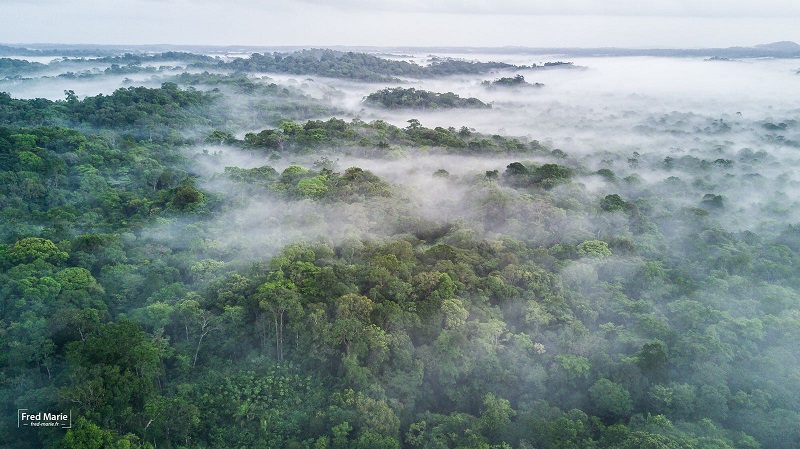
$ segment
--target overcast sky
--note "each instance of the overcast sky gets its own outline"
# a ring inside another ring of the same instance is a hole
[[[513,0],[226,0],[0,0],[0,43],[192,44],[277,46],[282,45],[329,46],[338,45],[431,46],[629,47],[638,48],[747,46],[785,40],[800,42],[800,2],[793,0],[545,0],[535,1]]]

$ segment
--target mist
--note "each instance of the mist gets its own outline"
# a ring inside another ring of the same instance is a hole
[[[800,92],[794,61],[786,60],[709,61],[690,58],[643,58],[590,58],[574,60],[574,64],[588,69],[559,69],[518,71],[529,82],[543,82],[544,88],[523,90],[486,89],[479,82],[514,75],[510,72],[492,74],[480,79],[460,77],[409,82],[405,85],[438,92],[453,92],[465,97],[473,96],[493,105],[492,110],[384,111],[363,107],[357,111],[363,120],[380,119],[403,127],[410,118],[417,118],[426,127],[466,126],[485,133],[532,138],[564,151],[590,170],[609,168],[621,178],[635,173],[649,184],[661,182],[670,177],[682,177],[688,182],[703,178],[710,189],[726,196],[738,216],[750,218],[734,227],[738,230],[755,227],[752,217],[761,215],[754,207],[768,203],[774,192],[782,192],[790,198],[798,198],[796,167],[798,163],[797,143],[800,129],[792,124],[799,110],[793,100]],[[675,159],[688,156],[712,162],[719,159],[735,161],[732,166],[715,172],[693,173],[679,167],[664,169],[663,160],[668,157]],[[337,85],[350,98],[341,105],[350,108],[377,86]],[[756,173],[762,175],[760,188],[742,188],[757,181],[752,179],[743,184],[740,178]],[[741,155],[766,151],[768,160],[756,164]],[[790,127],[769,131],[764,126],[789,122]],[[489,55],[485,59],[520,63],[519,59],[503,60],[501,55]],[[636,159],[636,168],[630,167],[630,159]],[[793,213],[789,221],[797,221],[797,215]]]
[[[108,74],[96,60],[54,61],[38,73],[0,80],[12,97],[62,99],[67,89],[84,98],[129,86],[152,87],[162,112],[177,109],[178,88],[209,94],[177,115],[164,114],[166,132],[137,135],[129,128],[64,122],[84,134],[78,136],[48,128],[32,138],[12,129],[2,141],[23,149],[5,183],[4,216],[18,225],[0,245],[8,297],[90,304],[95,297],[103,320],[131,320],[146,343],[166,346],[155,378],[179,392],[175,403],[144,406],[118,429],[171,445],[160,410],[185,410],[215,422],[208,428],[235,429],[240,446],[365,447],[384,437],[388,447],[499,447],[560,447],[566,437],[574,447],[635,447],[648,434],[692,447],[784,448],[781,424],[797,431],[800,360],[791,345],[797,336],[800,199],[800,80],[795,59],[706,60],[698,58],[634,57],[565,58],[561,55],[466,53],[390,54],[389,58],[426,64],[436,56],[537,66],[489,73],[371,83],[314,76],[197,69],[177,60]],[[68,383],[91,377],[83,327],[91,319],[80,315],[71,326],[59,324],[58,344],[73,337],[72,346],[14,355],[48,389],[51,369]],[[492,108],[383,108],[363,102],[369,94],[397,86],[478,99]],[[23,238],[29,235],[53,240],[49,262],[27,262]],[[78,267],[93,293],[81,296],[58,283]],[[300,418],[277,437],[266,423],[285,423],[268,410],[295,410]],[[278,377],[292,397],[290,407],[266,393],[239,393],[253,385],[269,393]],[[205,441],[205,427],[188,422],[183,439]],[[537,86],[485,84],[518,74]],[[41,202],[46,224],[19,219]],[[81,397],[81,388],[61,392],[63,398]],[[58,76],[65,71],[85,72],[83,79]],[[8,311],[28,304],[8,301]],[[92,329],[108,325],[97,318]]]
[[[333,116],[347,119],[382,120],[404,128],[413,117],[429,128],[466,126],[478,132],[534,139],[567,154],[567,161],[554,157],[537,157],[529,163],[568,163],[579,171],[574,187],[556,189],[548,194],[569,214],[570,206],[594,207],[605,195],[618,194],[630,202],[658,197],[674,210],[700,207],[705,194],[721,195],[726,206],[711,212],[730,231],[780,232],[779,222],[799,221],[800,176],[796,169],[800,161],[796,142],[800,141],[800,128],[792,120],[798,110],[793,100],[800,91],[792,60],[709,61],[693,58],[589,58],[574,60],[572,67],[490,73],[479,78],[459,76],[427,80],[407,80],[399,85],[478,98],[494,106],[489,110],[384,110],[365,106],[361,99],[384,86],[380,84],[274,74],[254,74],[253,81],[288,86],[341,111]],[[279,172],[293,164],[309,168],[323,155],[334,162],[338,171],[354,166],[369,170],[395,186],[402,186],[402,193],[420,218],[444,223],[467,219],[475,229],[535,241],[547,247],[569,235],[572,243],[611,231],[609,225],[584,213],[541,221],[544,213],[512,207],[505,223],[489,225],[472,212],[481,209],[474,201],[491,189],[514,198],[518,193],[504,186],[474,187],[474,181],[493,169],[502,173],[509,163],[525,159],[428,155],[413,149],[399,148],[393,159],[355,157],[349,148],[330,148],[317,155],[290,156],[274,161],[247,151],[219,147],[191,149],[187,153],[206,150],[218,155],[206,169],[218,175],[226,165],[248,168],[270,165]],[[376,236],[375,229],[358,226],[355,221],[346,225],[347,233],[330,231],[344,226],[336,220],[321,228],[317,224],[304,233],[293,227],[292,236],[307,238],[352,235]],[[480,82],[518,74],[545,87],[534,89],[488,89]],[[473,59],[532,64],[550,60],[537,56],[469,55]],[[608,169],[616,176],[614,182],[594,174],[599,169]],[[262,129],[253,120],[248,128],[238,131],[239,136]],[[246,218],[258,210],[258,205],[248,205],[242,213]],[[766,129],[766,124],[790,123],[781,129]],[[451,175],[445,178],[432,176],[440,168]],[[217,192],[214,182],[202,186]]]

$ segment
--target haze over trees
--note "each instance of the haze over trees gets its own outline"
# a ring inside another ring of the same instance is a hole
[[[526,81],[523,75],[518,74],[513,77],[503,77],[490,81],[487,80],[482,82],[481,84],[489,88],[508,88],[531,87],[543,87],[544,85],[540,83],[530,83]]]
[[[326,49],[312,49],[289,53],[255,53],[246,59],[240,58],[225,64],[225,68],[241,71],[252,71],[298,74],[310,74],[336,78],[344,78],[370,82],[393,81],[400,77],[426,78],[449,75],[485,73],[497,69],[515,68],[512,64],[493,62],[472,62],[449,59],[436,59],[431,65],[423,66],[410,62],[389,60],[363,53],[343,52]]]
[[[226,61],[183,52],[155,55],[118,54],[77,62],[64,70],[99,70],[87,83],[130,76],[99,69],[179,62],[182,68],[154,68],[157,78],[84,96],[66,88],[62,99],[0,97],[0,405],[8,418],[21,408],[46,412],[72,411],[72,429],[19,427],[10,419],[0,420],[0,446],[20,448],[220,448],[241,447],[330,448],[666,448],[775,449],[800,446],[800,359],[795,346],[800,335],[800,222],[796,168],[800,126],[783,104],[719,116],[704,109],[665,111],[638,107],[637,98],[606,96],[590,115],[559,103],[535,111],[537,119],[575,124],[558,145],[548,136],[494,132],[491,123],[532,122],[501,91],[481,88],[487,70],[507,69],[496,82],[521,85],[516,66],[450,60],[424,67],[363,54],[313,50],[290,56],[270,54]],[[463,93],[473,88],[505,103],[488,109],[482,101],[452,93],[353,84],[352,79],[395,83],[393,77],[418,77],[444,84],[452,73],[471,76],[451,90]],[[279,78],[287,73],[350,79],[325,82]],[[24,86],[65,81],[49,74],[20,81]],[[360,110],[364,91],[387,107]],[[534,96],[575,79],[552,77]],[[617,145],[614,135],[622,132],[629,145]]]
[[[394,88],[388,88],[369,94],[364,100],[365,104],[393,109],[401,108],[422,109],[479,108],[490,108],[491,106],[486,104],[475,97],[463,98],[451,92],[443,93],[439,93],[413,88],[408,88],[396,87]]]

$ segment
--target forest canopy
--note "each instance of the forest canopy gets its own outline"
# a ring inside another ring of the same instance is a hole
[[[185,66],[152,69],[158,78],[88,94],[69,88],[59,100],[0,94],[0,348],[0,446],[19,448],[476,448],[661,448],[780,449],[800,446],[800,278],[800,226],[796,216],[798,122],[775,107],[760,115],[638,110],[609,101],[589,114],[549,101],[532,118],[577,123],[564,139],[499,131],[488,124],[497,119],[505,129],[521,112],[511,102],[528,94],[481,87],[489,70],[503,70],[491,85],[527,85],[517,66],[442,59],[425,66],[358,53],[308,50],[229,60],[183,52],[109,55],[46,67],[96,74],[82,81],[42,75],[35,83],[88,83],[134,76],[132,68],[177,61]],[[432,78],[454,74],[470,75],[468,88],[442,94],[409,86],[381,89],[351,80],[388,82],[396,77]],[[72,413],[72,428],[16,427],[17,409]],[[604,140],[622,131],[629,144],[585,146],[585,133],[597,131]],[[314,74],[351,81],[286,80],[274,74]],[[14,62],[3,66],[34,76],[34,67]],[[474,87],[488,103],[463,94]]]
[[[408,88],[396,87],[394,88],[388,88],[369,94],[364,100],[365,104],[394,109],[398,108],[427,109],[474,108],[490,108],[490,106],[476,98],[463,98],[451,92],[443,93],[439,93],[413,88]]]

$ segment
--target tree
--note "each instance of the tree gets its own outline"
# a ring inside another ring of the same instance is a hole
[[[328,189],[325,176],[316,176],[312,178],[302,178],[297,184],[297,188],[303,198],[318,199],[323,197],[327,193]]]
[[[219,145],[228,144],[233,144],[237,141],[234,135],[229,132],[220,130],[214,130],[210,135],[206,137],[205,141],[208,143],[218,143]]]
[[[482,413],[479,419],[478,424],[482,434],[488,437],[490,443],[501,443],[505,434],[511,424],[511,418],[515,416],[516,412],[511,406],[509,401],[505,399],[497,397],[491,393],[484,396]]]
[[[542,447],[550,447],[556,449],[593,449],[598,447],[592,437],[593,426],[587,415],[583,412],[576,409],[572,409],[564,415],[546,422],[543,434],[546,444]]]
[[[80,308],[94,308],[100,310],[106,309],[106,305],[102,297],[105,292],[88,270],[84,268],[72,267],[61,270],[55,274],[54,279],[60,284],[61,288],[59,299]]]
[[[175,188],[170,202],[173,207],[179,210],[190,210],[195,208],[205,200],[205,195],[198,190],[192,185],[188,183],[185,183],[176,188]],[[163,172],[158,175],[160,180]]]
[[[441,307],[441,311],[443,316],[445,329],[459,329],[465,324],[469,314],[468,310],[464,308],[463,301],[458,298],[448,298],[443,300]]]
[[[615,420],[624,419],[628,417],[633,409],[633,402],[629,392],[623,387],[604,378],[597,381],[589,388],[588,392],[594,408],[597,415],[608,419]]]
[[[654,382],[662,382],[667,379],[668,359],[666,348],[663,342],[659,341],[655,341],[642,346],[637,359],[637,363],[644,374]]]
[[[297,313],[302,310],[299,303],[300,297],[296,285],[291,280],[285,279],[282,271],[278,270],[269,274],[268,281],[258,287],[256,295],[260,308],[271,313],[273,319],[275,331],[275,340],[276,358],[279,362],[284,360],[283,340],[283,336],[285,324],[285,316],[288,310],[291,313]]]
[[[610,256],[611,252],[606,242],[597,240],[589,240],[581,243],[577,246],[577,250],[579,255],[586,256],[594,258],[602,258]]]
[[[587,378],[592,366],[587,358],[570,354],[558,354],[555,358],[561,368],[570,379]]]
[[[612,194],[604,197],[600,204],[601,209],[608,212],[619,211],[626,209],[627,203],[617,194]]]
[[[130,431],[141,430],[144,425],[145,404],[156,394],[155,381],[163,372],[161,361],[163,350],[153,339],[132,323],[124,320],[103,325],[84,340],[67,344],[67,359],[69,382],[60,392],[66,406],[76,406],[84,416],[102,423],[104,427],[116,427]]]
[[[35,237],[29,237],[17,241],[10,249],[9,254],[13,263],[18,264],[35,262],[33,261],[40,259],[53,264],[58,264],[64,261],[68,258],[68,254],[60,249],[51,241],[46,239]]]
[[[364,336],[364,331],[365,327],[369,322],[369,316],[373,308],[373,303],[368,297],[354,294],[347,294],[337,299],[335,305],[335,321],[332,330],[334,336],[339,343],[344,345],[346,355],[350,354],[352,344],[357,337]]]
[[[66,433],[61,441],[63,447],[73,449],[131,449],[138,442],[138,438],[130,434],[123,438],[121,438],[111,431],[103,429],[83,417],[79,417]]]
[[[526,176],[529,172],[527,168],[522,163],[518,162],[513,162],[507,166],[505,172],[505,176]]]
[[[187,342],[189,341],[190,329],[196,334],[197,343],[196,344],[192,361],[192,367],[196,366],[198,357],[204,338],[211,332],[221,330],[221,324],[222,318],[215,315],[210,311],[202,308],[196,299],[185,299],[177,305],[175,312],[177,316],[184,326]]]

